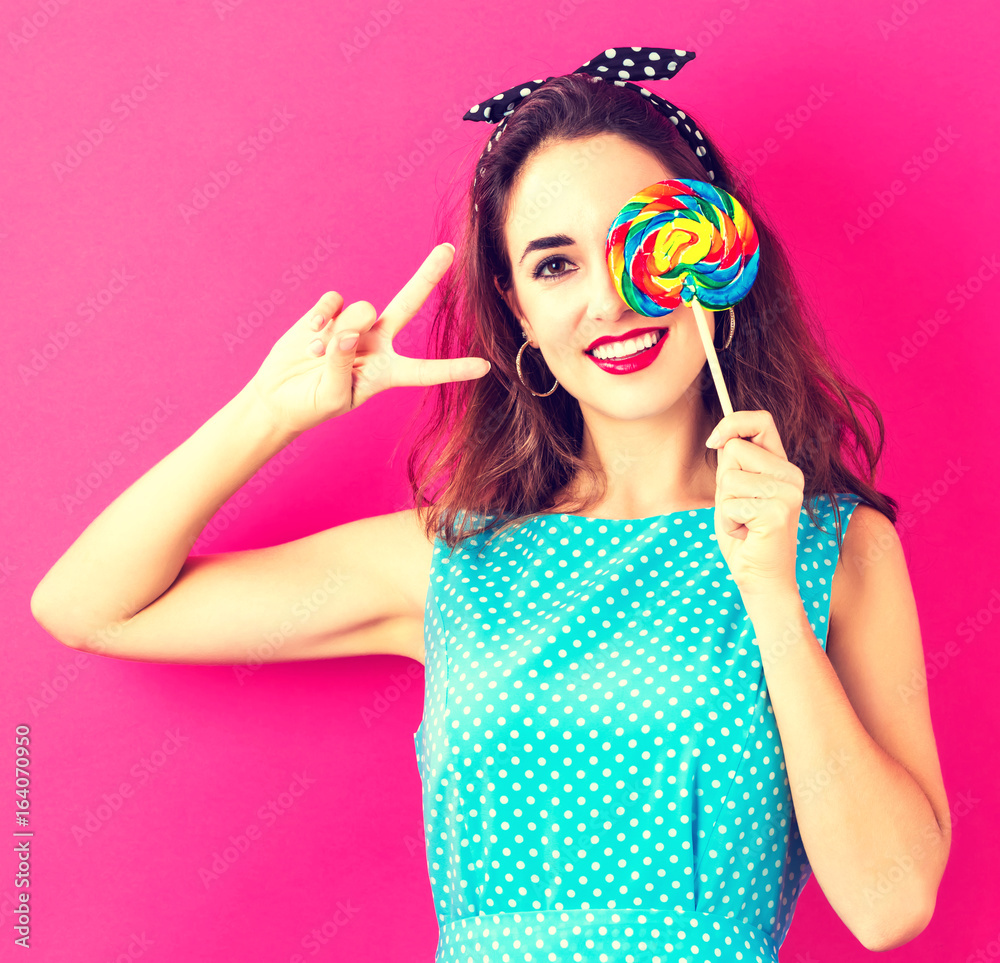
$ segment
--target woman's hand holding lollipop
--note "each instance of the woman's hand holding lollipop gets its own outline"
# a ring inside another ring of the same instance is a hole
[[[756,277],[759,257],[757,234],[747,212],[732,195],[704,181],[670,178],[643,189],[626,203],[610,227],[606,244],[607,265],[620,296],[639,314],[656,317],[670,313],[683,301],[691,303],[724,414],[706,444],[718,448],[715,529],[720,548],[744,600],[798,591],[795,570],[799,521],[804,492],[804,473],[787,458],[771,413],[764,411],[733,411],[702,305],[713,310],[727,310],[747,295]]]
[[[717,450],[715,532],[721,551],[745,602],[787,594],[798,596],[796,565],[799,523],[804,494],[804,472],[788,460],[773,418],[768,411],[738,411],[723,417],[705,443]]]

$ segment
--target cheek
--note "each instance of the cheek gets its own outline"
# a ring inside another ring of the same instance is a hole
[[[545,359],[548,366],[553,372],[571,372],[574,367],[590,360],[574,344],[561,341],[557,343],[550,343],[545,345]]]

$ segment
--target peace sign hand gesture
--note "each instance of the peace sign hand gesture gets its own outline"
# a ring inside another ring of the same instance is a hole
[[[392,344],[393,338],[412,319],[453,261],[454,249],[449,243],[436,246],[379,317],[370,301],[356,301],[343,309],[344,298],[334,290],[323,295],[318,303],[280,337],[247,387],[260,400],[278,429],[296,434],[355,408],[383,389],[404,386],[426,386],[481,377],[490,370],[489,362],[482,358],[418,359],[397,355]]]

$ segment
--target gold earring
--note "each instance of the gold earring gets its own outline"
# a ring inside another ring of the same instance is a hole
[[[728,334],[722,347],[716,350],[726,350],[730,345],[735,329],[735,314],[734,309],[731,305],[728,309],[729,319],[729,325]]]
[[[524,381],[521,369],[521,357],[524,350],[528,345],[527,334],[523,332],[525,339],[518,352],[516,358],[516,368],[519,379],[524,386],[536,397],[546,397],[552,394],[558,386],[558,381],[556,380],[553,386],[548,392],[540,393],[536,392],[527,385]]]

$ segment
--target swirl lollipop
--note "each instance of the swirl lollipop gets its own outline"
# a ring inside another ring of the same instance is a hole
[[[606,243],[606,257],[611,277],[620,296],[637,313],[656,318],[670,313],[683,301],[691,304],[725,414],[732,414],[732,406],[723,381],[703,308],[722,311],[736,304],[749,292],[758,271],[758,242],[755,229],[745,209],[730,194],[704,181],[687,179],[668,179],[652,184],[630,198],[611,224]]]

